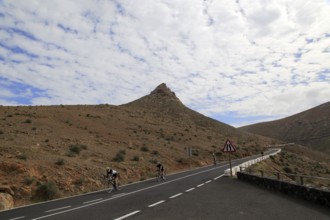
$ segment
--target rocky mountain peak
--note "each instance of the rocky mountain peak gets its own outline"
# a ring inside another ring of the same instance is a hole
[[[153,95],[157,95],[166,96],[173,97],[177,98],[176,97],[175,93],[170,90],[165,83],[163,83],[161,84],[154,89],[150,94]]]

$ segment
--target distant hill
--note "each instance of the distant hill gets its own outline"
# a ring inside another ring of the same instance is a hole
[[[47,106],[0,106],[0,185],[9,186],[15,193],[15,206],[52,198],[43,197],[45,193],[40,194],[40,186],[49,189],[59,189],[51,193],[53,198],[83,193],[102,188],[101,176],[105,171],[105,167],[110,166],[118,170],[120,174],[122,183],[126,183],[153,177],[155,176],[155,162],[162,161],[165,165],[168,173],[180,170],[212,163],[211,152],[216,152],[218,160],[227,160],[226,155],[221,152],[224,142],[228,138],[236,145],[238,152],[232,157],[241,157],[260,153],[267,145],[279,142],[273,139],[243,132],[238,130],[233,127],[205,116],[186,107],[165,84],[161,84],[148,95],[129,103],[117,106],[108,104],[98,105],[69,105]],[[186,151],[187,147],[192,148],[192,158],[188,159]]]
[[[330,102],[328,102],[311,109],[310,109],[283,119],[240,127],[239,130],[261,135],[281,140],[287,142],[292,142],[307,146],[312,149],[317,150],[322,152],[326,152],[330,154]]]

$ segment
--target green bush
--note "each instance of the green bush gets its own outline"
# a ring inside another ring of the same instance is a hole
[[[34,199],[40,200],[43,201],[59,198],[60,197],[60,193],[58,187],[55,182],[51,181],[44,183],[40,183],[38,184],[34,194]]]
[[[34,182],[35,178],[33,177],[27,176],[29,177],[25,177],[24,180],[24,184],[29,186]]]
[[[149,151],[148,147],[144,146],[142,148],[141,146],[141,151],[144,152],[148,152]]]
[[[134,156],[132,160],[133,161],[139,161],[140,159],[140,157],[138,156]]]
[[[81,150],[85,149],[83,150],[87,149],[87,146],[86,145],[78,144],[73,144],[69,146],[69,151],[70,151],[69,155],[70,153],[75,154],[80,154]]]
[[[85,179],[81,177],[81,178],[78,179],[73,182],[73,184],[78,185],[83,185],[85,181]]]
[[[116,155],[112,160],[116,162],[121,162],[125,160],[125,153],[123,152],[126,152],[122,150],[118,152],[117,153]]]
[[[81,150],[81,148],[77,145],[70,145],[69,148],[70,152],[77,154],[79,154]]]
[[[64,160],[60,158],[54,163],[57,165],[64,165]]]
[[[23,160],[27,160],[27,156],[24,154],[19,154],[21,155],[17,155],[17,158]]]
[[[158,154],[159,156],[159,152],[156,150],[155,149],[152,153],[152,154],[157,156]]]
[[[27,119],[23,122],[26,123],[32,123],[32,120],[31,119]]]

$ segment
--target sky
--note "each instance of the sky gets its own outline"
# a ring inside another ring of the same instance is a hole
[[[120,105],[130,102],[148,94],[160,84],[165,83],[186,106],[207,116],[236,127],[266,121],[274,120],[286,117],[330,101],[330,0],[149,0],[4,0],[0,0],[0,105],[7,106],[33,105],[102,104]]]

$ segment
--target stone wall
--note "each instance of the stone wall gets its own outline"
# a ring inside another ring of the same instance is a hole
[[[323,206],[330,207],[330,192],[304,186],[286,182],[276,180],[244,173],[240,172],[237,172],[237,178],[240,180],[252,183],[265,188],[276,191],[281,192],[285,194],[293,196],[297,198],[303,199]]]

